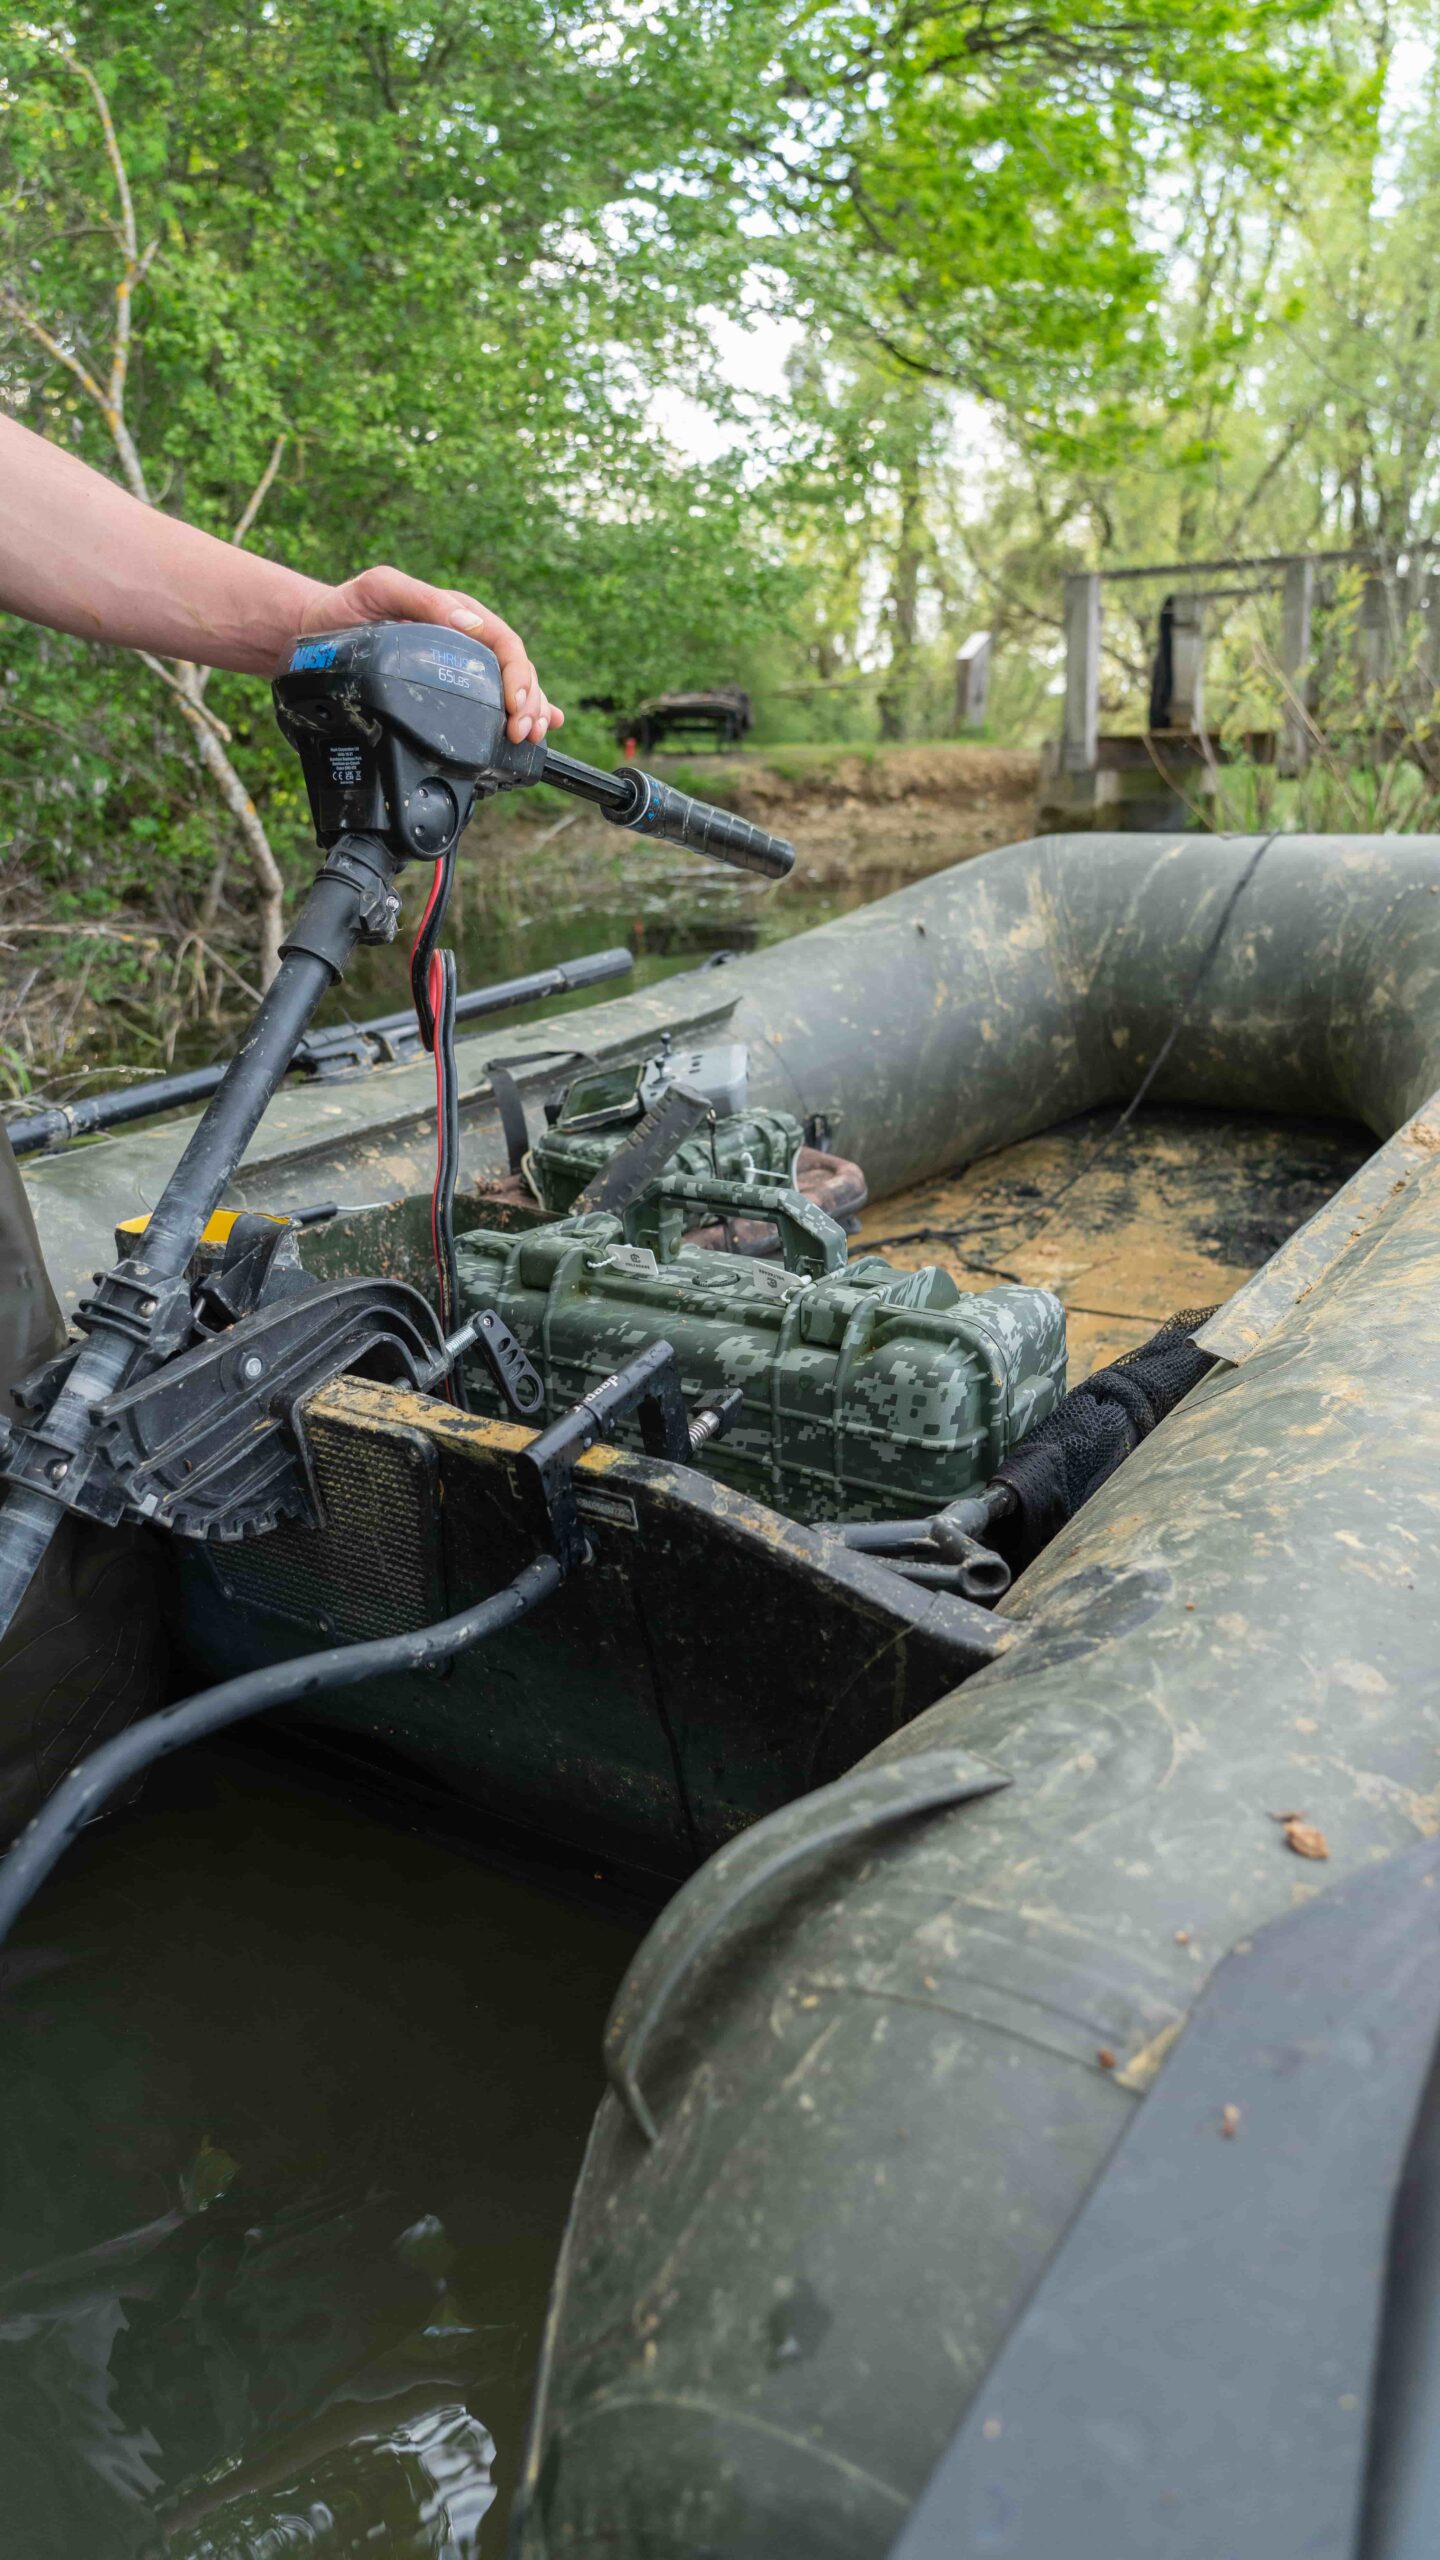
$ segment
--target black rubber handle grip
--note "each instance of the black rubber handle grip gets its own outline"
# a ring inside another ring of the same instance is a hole
[[[688,796],[634,766],[621,768],[614,779],[628,787],[629,804],[605,805],[606,818],[631,830],[668,841],[727,864],[778,879],[788,875],[796,861],[793,845],[762,831],[736,815]]]

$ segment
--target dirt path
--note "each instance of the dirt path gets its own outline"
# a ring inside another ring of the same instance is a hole
[[[900,877],[918,878],[972,854],[1024,839],[1034,833],[1039,759],[1030,752],[959,743],[860,750],[790,747],[711,757],[656,758],[657,765],[688,787],[722,800],[756,823],[795,842],[798,872],[816,887],[882,874],[888,884]]]

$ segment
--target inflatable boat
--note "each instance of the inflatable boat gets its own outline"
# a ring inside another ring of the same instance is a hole
[[[455,1247],[473,1393],[449,1402],[418,1320],[435,1112],[427,1065],[277,1099],[226,1192],[231,1213],[272,1224],[259,1300],[209,1288],[210,1332],[107,1411],[145,1551],[181,1640],[178,1666],[137,1645],[123,1715],[206,1680],[467,1804],[500,1835],[602,1854],[670,1895],[614,2003],[601,2105],[557,2272],[515,2544],[521,2554],[869,2560],[871,2554],[1401,2556],[1435,2548],[1440,1789],[1440,840],[1087,836],[1040,839],[963,865],[786,945],[586,1012],[590,1068],[743,1049],[750,1108],[827,1128],[880,1202],[1088,1113],[1116,1145],[1133,1104],[1362,1123],[1375,1141],[1356,1172],[1223,1303],[1166,1331],[1166,1370],[1104,1371],[1126,1424],[1090,1491],[1076,1438],[1107,1423],[1067,1398],[1052,1295],[1024,1278],[984,1293],[847,1257],[837,1223],[747,1150],[738,1188],[665,1158],[620,1210],[509,1205],[491,1042],[454,1050]],[[37,1160],[27,1188],[50,1278],[73,1307],[103,1238],[154,1197],[178,1140],[167,1130]],[[248,1404],[245,1361],[285,1352],[324,1298],[333,1361],[285,1411]],[[779,1263],[702,1240],[733,1215],[778,1229]],[[554,1092],[554,1056],[508,1071],[523,1108]],[[340,1356],[362,1274],[366,1357]],[[288,1223],[318,1197],[343,1207],[311,1232]],[[70,1774],[70,1829],[96,1805]]]

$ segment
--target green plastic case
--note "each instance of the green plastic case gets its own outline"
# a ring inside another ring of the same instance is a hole
[[[464,1309],[495,1307],[542,1372],[551,1420],[655,1339],[672,1343],[691,1410],[727,1387],[743,1391],[743,1409],[726,1437],[707,1445],[696,1462],[720,1479],[800,1520],[902,1517],[930,1512],[984,1483],[1016,1442],[1065,1392],[1065,1315],[1051,1292],[1015,1284],[967,1296],[937,1267],[898,1272],[875,1255],[848,1264],[842,1228],[777,1174],[740,1182],[673,1173],[618,1216],[594,1211],[516,1236],[472,1229],[456,1246]],[[683,1230],[722,1213],[776,1224],[784,1266],[683,1244]],[[487,1371],[473,1362],[466,1371],[475,1410],[502,1412]]]

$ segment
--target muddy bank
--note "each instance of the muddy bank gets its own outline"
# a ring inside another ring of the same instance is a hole
[[[797,844],[797,872],[780,888],[632,838],[552,794],[514,794],[485,805],[465,839],[450,929],[466,987],[522,973],[609,943],[628,941],[638,954],[641,981],[723,949],[750,951],[972,855],[1025,838],[1033,829],[1039,760],[1033,754],[975,744],[860,749],[794,746],[711,757],[654,757],[655,767],[696,795],[714,799]],[[0,1088],[9,1116],[26,1101],[68,1100],[98,1077],[111,1083],[225,1056],[246,1010],[251,958],[239,918],[199,928],[134,910],[82,927],[46,928],[42,900],[30,891],[24,913],[0,924]],[[321,1009],[322,1022],[393,1008],[408,1001],[404,935],[389,951],[358,955],[343,989]]]
[[[797,875],[817,887],[882,876],[886,887],[927,874],[958,859],[1022,839],[1033,832],[1039,761],[1033,752],[970,744],[942,743],[884,748],[789,747],[740,751],[723,756],[655,757],[656,767],[699,795],[716,800],[797,845]]]

